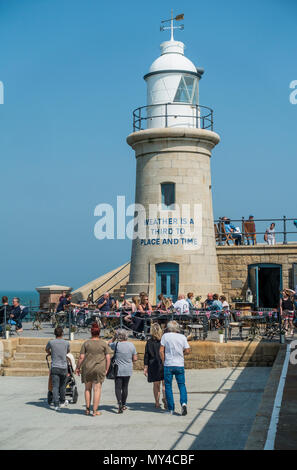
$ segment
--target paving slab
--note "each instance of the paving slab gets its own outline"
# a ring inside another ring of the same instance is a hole
[[[47,391],[47,377],[0,377],[0,449],[34,449],[38,450],[79,449],[110,450],[163,449],[190,450],[209,449],[243,449],[253,423],[271,368],[267,367],[250,367],[197,370],[186,370],[186,379],[188,391],[189,411],[187,416],[181,417],[178,390],[174,383],[174,393],[177,415],[171,416],[163,410],[155,410],[153,402],[152,387],[141,372],[134,372],[129,388],[128,410],[120,416],[117,412],[113,381],[104,381],[100,408],[102,415],[97,417],[85,416],[83,386],[78,378],[79,401],[58,412],[48,407],[46,399]]]

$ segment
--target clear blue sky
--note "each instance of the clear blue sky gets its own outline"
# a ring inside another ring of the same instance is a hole
[[[59,283],[76,287],[125,262],[130,256],[130,240],[97,240],[92,233],[96,219],[93,214],[95,206],[102,202],[115,204],[117,195],[125,195],[129,204],[134,200],[135,172],[135,158],[125,139],[132,130],[132,109],[145,104],[146,92],[143,76],[159,53],[159,43],[168,38],[168,32],[159,33],[160,20],[169,17],[171,7],[175,14],[185,12],[185,30],[175,35],[186,44],[186,55],[198,66],[205,67],[205,72],[200,85],[200,102],[215,110],[215,129],[221,136],[221,143],[214,151],[212,161],[214,215],[238,218],[252,213],[256,217],[297,217],[296,200],[297,106],[289,103],[289,83],[297,78],[296,45],[297,6],[296,0],[271,0],[155,1],[102,2],[97,0],[0,0],[0,78],[5,88],[5,102],[0,107],[1,199],[0,207],[1,227],[0,289],[32,289],[39,285]]]

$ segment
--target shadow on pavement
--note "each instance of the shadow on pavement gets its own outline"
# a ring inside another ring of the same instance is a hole
[[[210,396],[194,417],[171,447],[171,450],[178,448],[193,450],[243,450],[252,426],[272,367],[245,367],[239,366],[242,358],[241,356],[235,368],[233,368],[217,390],[209,392]],[[185,447],[182,440],[188,436],[193,437],[192,444]],[[197,425],[199,419],[201,431],[198,434],[193,431],[193,425]],[[253,356],[256,355],[262,341],[260,341],[251,358],[251,361],[249,365],[253,365]],[[249,341],[242,356],[246,353],[251,344]],[[202,393],[207,396],[207,391]],[[193,393],[199,393],[199,384],[197,392]],[[230,382],[233,382],[231,389]],[[236,373],[241,375],[236,377]]]

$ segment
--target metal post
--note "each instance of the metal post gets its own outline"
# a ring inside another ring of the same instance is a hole
[[[222,238],[222,219],[220,216],[219,221],[219,228],[218,226],[219,232],[219,246],[222,246],[223,245]]]
[[[92,304],[94,300],[93,297],[94,290],[92,288],[91,293],[91,298]]]
[[[68,317],[69,327],[69,341],[71,338],[71,316],[72,312],[71,310],[73,309],[69,308],[69,313],[68,311],[69,319]]]
[[[168,127],[168,106],[166,102],[165,107],[165,127]]]
[[[141,124],[142,117],[141,119],[141,108],[139,108],[139,130],[143,129],[142,128],[141,126],[142,122]]]
[[[3,336],[5,340],[6,338],[6,333],[7,317],[7,308],[5,304],[4,309],[4,319],[3,332]]]
[[[227,343],[228,339],[228,325],[229,321],[228,320],[229,318],[227,312],[224,312],[224,317],[225,335],[224,342]]]
[[[286,222],[286,216],[283,217],[284,229],[284,237],[283,244],[286,245],[287,243],[287,237]]]
[[[244,233],[245,235],[244,224],[244,217],[242,217],[242,242],[244,246],[245,242],[245,237]]]
[[[196,105],[196,128],[198,128],[198,105]]]
[[[280,312],[280,310],[278,310],[279,320],[279,327],[280,337],[279,342],[282,343],[282,337],[281,339],[282,333],[281,335],[282,329],[282,320]]]

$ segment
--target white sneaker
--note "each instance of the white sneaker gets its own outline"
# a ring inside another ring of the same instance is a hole
[[[54,409],[56,411],[60,411],[60,410],[59,406],[55,406]]]
[[[68,400],[65,400],[65,402],[61,404],[60,403],[60,408],[66,408],[64,407],[68,406],[69,402]]]

